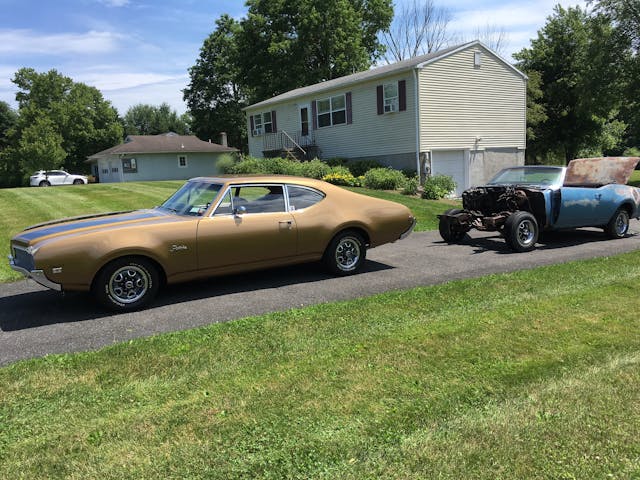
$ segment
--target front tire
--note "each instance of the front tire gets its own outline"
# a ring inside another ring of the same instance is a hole
[[[73,182],[74,185],[77,185],[84,184],[84,181],[80,179],[75,179]]]
[[[92,287],[93,294],[102,305],[112,310],[121,311],[130,311],[139,309],[147,305],[156,295],[159,289],[160,279],[157,267],[150,261],[144,258],[134,257],[123,257],[108,264],[99,272]]]
[[[39,184],[40,187],[47,187],[51,186],[50,182],[46,180],[42,180]]]
[[[629,229],[629,214],[626,209],[621,207],[615,213],[605,228],[605,233],[610,237],[615,239],[624,237],[628,233]]]
[[[339,276],[344,276],[356,273],[361,267],[364,262],[366,255],[366,245],[364,239],[359,233],[350,230],[342,232],[335,236],[325,251],[323,258],[323,262],[326,268],[333,274]]]
[[[504,230],[506,242],[511,249],[516,252],[524,252],[533,250],[538,239],[539,233],[539,228],[536,219],[531,213],[524,211],[517,211],[510,215],[505,224]]]
[[[467,236],[467,232],[453,229],[454,223],[447,215],[455,215],[460,213],[464,210],[456,209],[449,209],[440,217],[439,222],[439,232],[441,237],[445,242],[450,243],[459,243],[463,241]]]

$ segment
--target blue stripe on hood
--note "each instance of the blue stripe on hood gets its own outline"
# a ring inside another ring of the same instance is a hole
[[[49,227],[43,227],[30,231],[28,230],[18,235],[21,240],[31,241],[41,237],[70,231],[82,228],[93,227],[112,224],[116,224],[136,220],[155,218],[160,216],[158,212],[150,211],[139,211],[116,218],[110,215],[84,220],[72,221],[56,224]]]

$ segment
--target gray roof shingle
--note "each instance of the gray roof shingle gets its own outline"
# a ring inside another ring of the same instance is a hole
[[[129,155],[130,154],[153,153],[226,153],[237,152],[238,149],[231,147],[226,147],[218,144],[203,141],[194,136],[188,135],[179,135],[172,132],[158,135],[129,135],[123,143],[94,154],[88,157],[89,160],[100,158],[110,155],[117,154]]]
[[[244,109],[245,110],[262,107],[272,104],[284,101],[350,85],[354,83],[373,79],[412,69],[420,65],[446,56],[456,51],[464,49],[473,45],[480,45],[488,49],[479,41],[476,40],[471,42],[455,45],[445,49],[419,56],[413,57],[409,59],[359,72],[349,75],[292,90],[284,93],[277,96],[249,106]]]

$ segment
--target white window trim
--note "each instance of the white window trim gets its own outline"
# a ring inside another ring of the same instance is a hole
[[[271,118],[267,122],[266,117],[267,113],[271,117],[271,111],[267,112],[263,112],[252,115],[254,127],[252,131],[252,136],[258,136],[263,135],[267,133],[273,133],[273,119]],[[266,125],[270,125],[271,132],[267,132]]]
[[[399,89],[398,82],[383,84],[383,110],[385,114],[399,112]],[[395,87],[396,95],[394,96],[387,97],[387,87],[391,87]]]
[[[342,94],[334,95],[333,96],[320,99],[316,100],[316,121],[318,128],[326,128],[338,125],[347,125],[347,114],[346,93]],[[344,110],[345,114],[345,121],[340,123],[333,123],[333,114]],[[337,97],[342,97],[344,102],[344,107],[334,110],[333,105],[333,99]],[[321,113],[318,106],[320,102],[329,100],[329,111]],[[329,114],[330,124],[322,126],[320,124],[320,115],[325,115],[328,113]]]
[[[188,160],[187,155],[178,155],[178,167],[181,168],[188,168]],[[181,158],[184,158],[185,165],[181,165],[181,161],[180,160]]]

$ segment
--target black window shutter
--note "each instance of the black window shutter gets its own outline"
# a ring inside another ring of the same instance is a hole
[[[272,128],[272,132],[275,133],[277,132],[276,113],[276,111],[274,110],[272,111],[271,112]]]
[[[312,114],[312,125],[314,131],[318,128],[317,123],[317,105],[315,100],[313,100],[311,104]]]
[[[253,136],[254,136],[255,125],[254,122],[254,116],[252,115],[250,115],[250,135]]]
[[[382,85],[378,85],[376,89],[377,93],[377,114],[380,115],[384,114],[384,106],[383,91],[383,87]]]
[[[406,80],[402,80],[398,82],[399,107],[399,111],[406,111],[407,107],[406,90]]]
[[[347,124],[352,124],[353,121],[352,116],[352,93],[348,91],[345,95],[346,109],[346,120]]]

